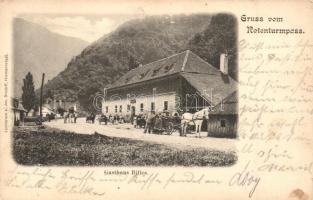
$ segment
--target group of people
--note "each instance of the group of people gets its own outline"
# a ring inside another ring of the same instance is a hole
[[[106,126],[108,123],[108,122],[114,125],[116,124],[120,124],[125,123],[125,121],[124,117],[117,115],[117,114],[113,116],[111,114],[108,116],[107,116],[103,114],[102,114],[99,119],[99,123],[104,122]]]
[[[156,115],[155,111],[151,111],[145,115],[145,124],[144,133],[159,133],[163,132],[169,121],[169,117],[170,117],[168,112],[158,113]],[[177,112],[176,114],[175,112],[173,119],[174,124],[180,123],[180,117]]]
[[[77,119],[77,113],[73,112],[73,113],[68,112],[70,113],[64,113],[64,123],[76,123]]]
[[[110,122],[113,124],[120,124],[125,123],[124,117],[120,116],[116,114],[117,115],[111,116],[113,115],[109,115],[109,117],[108,117]]]

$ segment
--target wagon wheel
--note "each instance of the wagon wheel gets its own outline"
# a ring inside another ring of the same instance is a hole
[[[192,125],[188,124],[187,125],[186,130],[186,134],[192,134]],[[195,127],[195,123],[193,121],[193,123]]]
[[[166,129],[167,130],[165,130],[168,135],[171,135],[174,131],[174,124],[172,122],[168,122]]]
[[[42,125],[42,121],[39,119],[38,118],[35,122],[36,125]]]

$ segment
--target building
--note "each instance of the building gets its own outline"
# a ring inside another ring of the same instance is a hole
[[[52,110],[55,110],[56,111],[61,108],[65,110],[65,111],[69,111],[71,109],[75,110],[73,111],[78,111],[79,103],[77,101],[73,101],[57,100],[56,99],[52,101],[53,102],[48,104],[54,109]]]
[[[74,110],[72,111],[78,112],[79,108],[79,103],[76,101],[66,101],[61,99],[53,98],[48,98],[45,100],[45,104],[43,106],[43,116],[46,116],[46,114],[50,114],[63,115],[64,112],[68,112],[70,110]]]
[[[53,108],[52,109],[50,105],[46,103],[47,104],[42,105],[42,116],[45,117],[50,116],[48,115],[54,114],[55,116],[56,112]],[[38,115],[40,115],[40,107],[39,110],[37,114]]]
[[[201,109],[205,106],[209,106],[218,110],[218,106],[222,108],[223,102],[227,97],[237,91],[237,82],[228,75],[228,66],[227,55],[222,54],[221,57],[220,71],[189,50],[188,50],[145,65],[142,65],[128,72],[110,86],[104,90],[104,100],[102,104],[102,111],[104,114],[111,115],[129,116],[136,115],[150,111],[154,111],[158,112],[167,111],[171,113],[181,110],[185,112],[193,112]]]
[[[209,123],[207,124],[208,136],[217,137],[229,137],[234,138],[237,136],[238,116],[238,96],[237,91],[231,94],[227,97],[222,102],[217,105],[210,111],[209,118]]]
[[[150,111],[154,111],[158,112],[167,111],[171,113],[181,110],[184,112],[194,112],[201,109],[207,105],[211,108],[209,121],[204,124],[209,136],[220,137],[236,137],[238,116],[237,108],[238,104],[237,91],[238,83],[228,75],[228,60],[227,55],[222,54],[220,58],[220,71],[192,52],[188,50],[181,53],[141,66],[130,71],[123,76],[104,91],[104,100],[102,108],[103,113],[109,115],[131,116],[145,113]]]
[[[16,126],[20,125],[21,121],[22,122],[25,115],[26,112],[27,114],[27,110],[25,109],[24,108],[20,101],[16,98],[12,98],[12,110],[11,108],[13,119],[14,125]]]

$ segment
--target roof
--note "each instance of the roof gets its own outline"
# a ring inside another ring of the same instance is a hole
[[[235,91],[223,100],[223,102],[221,102],[214,107],[212,111],[210,111],[210,114],[238,114],[238,93],[239,92]]]
[[[12,108],[13,110],[27,112],[27,111],[23,106],[21,102],[20,102],[18,98],[11,98],[12,100]]]
[[[198,92],[205,99],[214,106],[218,104],[224,99],[237,90],[237,82],[230,77],[230,76],[222,74],[221,72],[217,72],[217,73],[208,74],[186,73],[181,73],[181,74],[191,86],[193,86]]]
[[[121,77],[108,88],[112,88],[119,87],[123,86],[154,79],[174,74],[185,71],[190,72],[209,72],[212,67],[215,71],[216,69],[212,66],[204,61],[196,55],[189,50],[158,60],[136,68],[131,70]],[[194,64],[194,60],[199,62],[206,66],[204,68]]]
[[[11,108],[14,110],[26,112],[28,111],[19,103],[18,107],[17,108],[15,107]]]
[[[49,104],[45,104],[43,105],[42,106],[42,110],[46,109],[47,111],[51,113],[56,113],[54,111]]]
[[[47,103],[45,104],[43,104],[42,107],[47,108],[49,110],[53,110],[49,104]]]
[[[192,86],[212,105],[217,105],[224,99],[237,90],[238,83],[228,75],[224,74],[213,66],[205,61],[201,58],[189,50],[185,51],[160,60],[138,67],[130,71],[124,75],[114,83],[108,89],[116,88],[137,83],[155,79],[175,74],[179,74]],[[211,96],[211,89],[213,94],[211,98]]]

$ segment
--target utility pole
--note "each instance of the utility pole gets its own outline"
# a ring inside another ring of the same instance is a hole
[[[42,123],[42,109],[43,95],[43,87],[45,74],[44,72],[42,75],[41,89],[40,94],[40,117]]]

